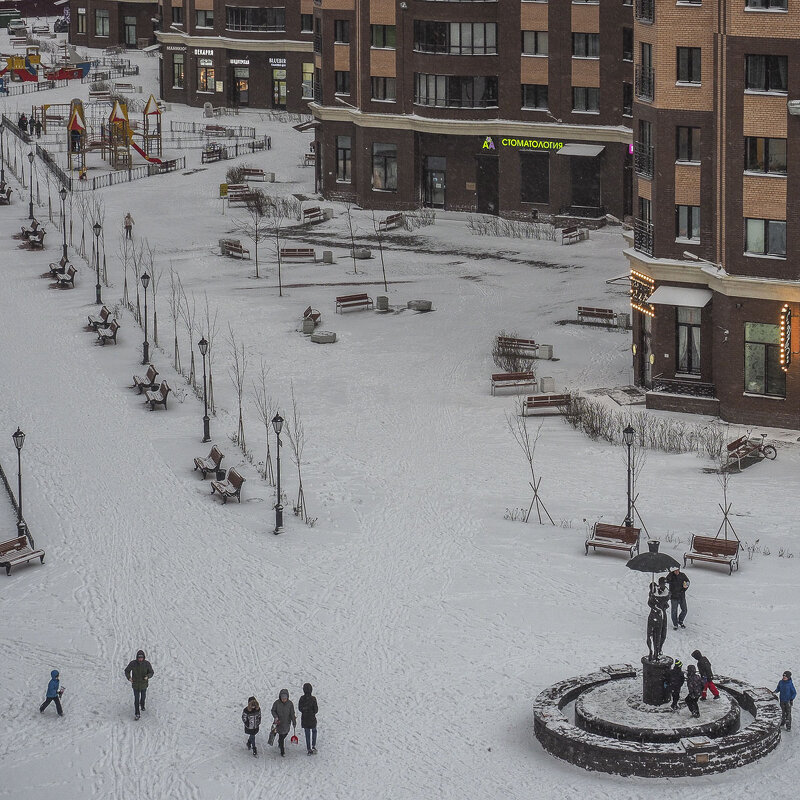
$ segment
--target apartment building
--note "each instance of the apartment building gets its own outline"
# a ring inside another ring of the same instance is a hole
[[[800,386],[797,319],[800,304],[800,3],[791,0],[636,0],[634,29],[635,67],[634,132],[635,142],[635,226],[633,248],[626,252],[631,268],[634,367],[637,381],[648,388],[647,405],[652,408],[717,415],[734,423],[800,427]]]
[[[154,42],[154,18],[158,19],[160,11],[158,0],[137,0],[133,2],[122,2],[118,0],[80,0],[74,5],[70,3],[69,27],[68,36],[70,43],[79,46],[105,49],[114,46],[123,46],[129,48],[144,47]]]
[[[620,218],[632,213],[633,8],[621,0],[582,2],[575,0],[316,0],[314,7],[314,103],[310,106],[317,121],[317,186],[327,198],[348,198],[367,208],[408,209],[421,206],[480,212],[527,219],[543,215],[602,220],[608,212]]]

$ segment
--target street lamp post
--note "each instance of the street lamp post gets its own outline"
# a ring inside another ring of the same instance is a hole
[[[100,278],[99,240],[102,227],[98,221],[93,225],[93,229],[96,240],[95,252],[96,262],[96,302],[98,305],[102,305]]]
[[[27,157],[29,161],[30,167],[30,191],[29,214],[29,219],[34,220],[33,200],[33,169],[34,155],[33,151],[30,151]]]
[[[24,527],[23,518],[22,476],[21,469],[21,450],[24,444],[25,434],[18,427],[16,432],[11,436],[18,453],[18,517],[17,528],[21,536]]]
[[[208,414],[207,393],[206,364],[206,358],[209,344],[204,337],[198,342],[198,347],[202,356],[203,362],[203,394],[204,406],[203,429],[203,437],[202,442],[206,443],[210,441],[210,422]]]
[[[68,260],[67,247],[66,219],[65,210],[65,202],[68,193],[66,187],[62,186],[59,192],[61,200],[61,216],[63,236],[62,255],[65,262]]]
[[[277,412],[272,422],[277,438],[276,461],[277,469],[276,468],[277,482],[277,502],[275,507],[276,521],[275,528],[273,533],[277,535],[281,532],[283,525],[283,508],[281,504],[280,473],[280,452],[281,444],[280,435],[284,421],[282,417]]]
[[[623,441],[627,448],[627,514],[624,523],[625,527],[632,527],[633,523],[632,513],[633,509],[632,502],[632,449],[635,431],[630,425],[623,430]]]
[[[143,354],[143,359],[142,364],[147,364],[149,360],[148,322],[147,297],[147,290],[151,279],[148,273],[144,272],[141,277],[141,282],[144,288],[144,331]]]
[[[5,159],[4,152],[4,137],[5,129],[1,119],[0,121],[0,184],[5,184],[5,180],[4,163]]]

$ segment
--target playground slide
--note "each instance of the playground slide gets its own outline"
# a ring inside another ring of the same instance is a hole
[[[133,140],[131,135],[130,144],[144,159],[151,163],[158,164],[163,164],[162,160],[158,158],[148,156]]]

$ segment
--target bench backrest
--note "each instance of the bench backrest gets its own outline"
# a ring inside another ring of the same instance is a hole
[[[340,296],[335,299],[337,303],[349,302],[362,301],[366,301],[370,299],[367,294],[354,294],[356,295]]]
[[[158,375],[158,371],[155,369],[154,365],[150,364],[147,371],[146,376],[146,381],[152,384],[155,380],[156,376]]]
[[[579,231],[579,228],[576,226],[572,226],[564,228],[561,231],[562,235],[570,235]]]
[[[69,279],[73,279],[74,277],[77,273],[77,271],[74,266],[70,265],[68,272],[67,272]]]
[[[311,317],[313,312],[312,313],[312,308],[310,305],[303,313],[303,318],[305,319]]]
[[[697,536],[693,536],[691,550],[700,553],[708,555],[717,555],[732,556],[736,555],[740,547],[740,542],[736,540],[728,540],[709,537]]]
[[[512,372],[508,373],[498,373],[492,375],[492,381],[513,380],[531,380],[535,378],[535,374],[532,372]]]
[[[162,398],[166,399],[167,395],[169,394],[171,390],[166,381],[164,379],[159,387],[159,391],[162,397]]]
[[[640,529],[633,527],[620,526],[599,522],[594,525],[593,538],[601,538],[620,541],[626,543],[634,544],[639,539]]]
[[[321,213],[320,208],[318,207],[313,207],[309,208],[303,209],[303,215],[315,215]]]
[[[213,446],[209,455],[209,459],[215,466],[218,469],[222,460],[224,456],[215,444],[215,446]]]
[[[246,480],[233,468],[231,468],[228,473],[228,481],[233,487],[236,491],[240,490],[242,485]]]
[[[615,312],[611,309],[602,308],[594,307],[590,307],[578,306],[578,312],[584,314],[614,315]]]
[[[744,435],[727,445],[727,450],[729,453],[734,451],[749,441],[746,435]]]
[[[110,313],[109,309],[105,306],[103,306],[99,315],[99,316],[104,322],[108,320]]]
[[[543,405],[566,405],[570,403],[572,397],[568,394],[552,394],[548,395],[536,395],[527,397],[526,404],[530,406]]]
[[[112,336],[116,336],[115,335],[120,326],[117,320],[113,320],[110,325],[108,330],[109,330]]]
[[[394,222],[398,221],[402,219],[402,213],[396,213],[387,216],[383,221],[384,223],[388,223],[390,224]]]
[[[499,345],[512,347],[517,346],[535,346],[536,342],[531,339],[523,339],[512,337],[508,337],[498,336],[497,339]]]
[[[28,542],[25,536],[23,536],[4,542],[0,543],[0,556],[17,550],[21,550],[27,547]]]

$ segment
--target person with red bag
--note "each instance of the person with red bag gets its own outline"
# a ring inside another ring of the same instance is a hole
[[[308,755],[316,754],[317,724],[316,715],[318,712],[318,706],[316,698],[312,694],[313,688],[310,683],[303,684],[303,695],[298,702],[298,708],[301,713],[301,727],[304,729]]]
[[[292,725],[296,728],[296,717],[294,705],[289,698],[289,693],[287,689],[280,689],[279,698],[273,704],[271,711],[273,718],[273,726],[275,727],[278,737],[281,756],[285,756],[285,740]]]

